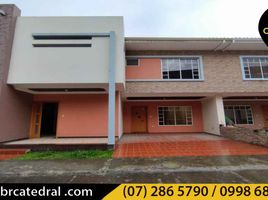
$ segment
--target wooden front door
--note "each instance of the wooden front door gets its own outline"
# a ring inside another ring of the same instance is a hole
[[[262,106],[264,121],[264,125],[267,129],[268,127],[268,105],[264,105],[266,106]]]
[[[147,131],[147,108],[142,106],[138,106],[140,107],[132,107],[131,110],[131,120],[132,118],[131,125],[131,132],[134,133],[146,133]]]
[[[32,106],[31,120],[30,125],[30,138],[39,138],[40,136],[41,125],[42,113],[42,103],[34,102]]]

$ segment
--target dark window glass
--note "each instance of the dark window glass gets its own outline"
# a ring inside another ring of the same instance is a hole
[[[246,106],[242,105],[238,106],[229,105],[224,107],[226,123],[227,125],[238,124],[253,124],[253,119],[252,112],[250,106]]]
[[[127,58],[127,66],[138,66],[139,62],[139,59],[135,58]]]

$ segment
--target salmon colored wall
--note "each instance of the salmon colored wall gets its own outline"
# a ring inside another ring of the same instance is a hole
[[[139,59],[139,66],[127,66],[126,69],[126,79],[161,79],[162,75],[161,74],[161,60],[159,59],[152,59],[142,58],[144,59]]]
[[[49,102],[58,102],[58,108],[57,131],[57,137],[94,137],[103,136],[108,137],[108,94],[68,94],[56,95],[50,94],[52,95],[34,95],[34,101]],[[117,136],[119,131],[118,122],[118,93],[116,96],[116,134]]]
[[[146,106],[147,108],[147,123],[148,131],[149,133],[174,132],[203,132],[203,126],[202,111],[201,102],[193,101],[195,102],[124,102],[123,115],[124,119],[123,124],[124,122],[124,133],[130,133],[131,131],[131,107],[134,106]],[[158,123],[158,114],[157,107],[160,106],[165,106],[163,105],[170,106],[192,106],[193,118],[193,125],[191,126],[159,126]]]

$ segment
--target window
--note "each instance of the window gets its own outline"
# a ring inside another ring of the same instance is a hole
[[[248,105],[226,105],[224,107],[226,122],[227,125],[236,124],[253,124],[253,117],[251,107]]]
[[[139,59],[137,58],[128,58],[126,59],[127,65],[128,66],[138,66],[139,64]]]
[[[192,125],[192,107],[190,106],[168,106],[166,107],[158,107],[158,113],[159,125]]]
[[[247,57],[243,57],[241,58],[244,75],[244,79],[254,80],[267,79],[268,81],[268,56],[249,56]]]
[[[180,58],[166,58],[162,59],[162,78],[165,79],[202,79],[201,66],[200,58],[198,57],[182,57]]]

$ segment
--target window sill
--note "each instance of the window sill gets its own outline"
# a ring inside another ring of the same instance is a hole
[[[205,80],[203,79],[126,79],[126,82],[202,82]]]
[[[268,81],[268,78],[261,78],[249,79],[245,78],[242,80],[247,81]]]

